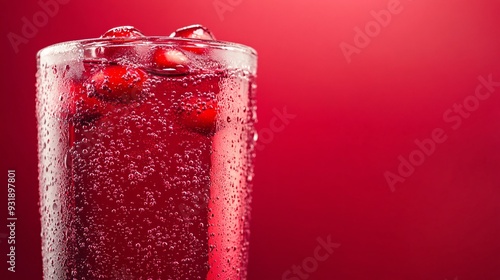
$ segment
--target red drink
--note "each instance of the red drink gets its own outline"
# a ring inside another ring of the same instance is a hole
[[[39,142],[44,279],[245,279],[248,243],[248,223],[254,140],[255,104],[254,98],[255,54],[251,49],[238,45],[211,41],[211,34],[200,26],[175,32],[195,39],[173,39],[144,37],[135,29],[115,29],[105,34],[105,39],[76,42],[49,47],[39,53],[38,98]]]

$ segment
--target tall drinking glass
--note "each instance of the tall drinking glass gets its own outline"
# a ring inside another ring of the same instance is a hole
[[[39,151],[40,209],[41,214],[44,279],[152,279],[246,279],[248,247],[250,199],[253,171],[256,111],[255,98],[256,53],[252,48],[237,44],[215,41],[161,37],[141,37],[137,38],[83,40],[57,44],[41,50],[38,54],[37,95],[37,111]]]

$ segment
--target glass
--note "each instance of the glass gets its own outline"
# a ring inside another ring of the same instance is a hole
[[[255,99],[256,52],[248,47],[226,42],[158,37],[83,40],[52,45],[38,52],[37,93],[37,110],[39,155],[40,202],[44,279],[246,279],[249,229],[249,218],[254,155],[256,110]]]

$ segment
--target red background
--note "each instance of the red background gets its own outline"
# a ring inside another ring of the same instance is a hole
[[[2,1],[1,42],[2,46],[1,159],[0,234],[5,234],[7,169],[17,169],[17,273],[7,273],[5,237],[1,235],[0,279],[41,279],[36,146],[35,89],[36,51],[52,43],[70,40],[96,37],[113,26],[134,25],[148,35],[168,35],[177,27],[197,23],[209,26],[218,38],[250,45],[259,52],[258,86],[259,130],[264,133],[256,167],[249,274],[249,279],[367,279],[410,280],[423,279],[500,280],[500,87],[468,115],[456,130],[442,115],[455,104],[472,99],[481,75],[500,82],[500,3],[496,0],[467,1],[463,0],[401,0],[399,10],[381,30],[371,29],[373,38],[347,61],[339,46],[343,42],[354,45],[355,27],[363,29],[374,18],[370,12],[385,9],[394,0],[276,1],[227,0],[213,1],[93,1],[71,0],[66,4],[60,4],[58,12],[15,52],[7,36],[10,31],[22,36],[23,16],[33,23],[33,15],[43,8],[35,1]],[[447,137],[404,182],[396,182],[394,193],[383,176],[386,171],[397,173],[400,154],[406,159],[417,147],[414,141],[429,138],[435,128],[443,128]],[[282,276],[292,267],[312,258],[320,237],[340,244],[328,258],[302,277]],[[281,111],[286,107],[287,112],[296,116],[280,131],[272,130],[273,108]],[[233,3],[220,17],[213,4]]]

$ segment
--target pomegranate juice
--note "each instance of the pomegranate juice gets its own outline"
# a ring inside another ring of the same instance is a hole
[[[39,162],[42,226],[42,250],[44,262],[44,279],[173,279],[246,279],[250,196],[253,173],[255,106],[255,52],[248,47],[215,41],[212,34],[203,26],[190,26],[174,32],[170,37],[145,37],[134,27],[119,27],[106,32],[100,39],[63,43],[46,48],[39,52],[37,82],[37,111],[39,134]]]

